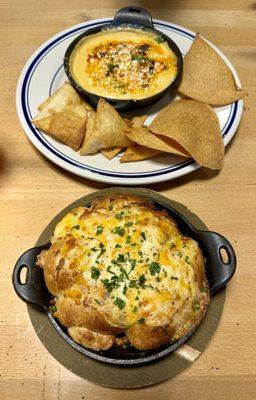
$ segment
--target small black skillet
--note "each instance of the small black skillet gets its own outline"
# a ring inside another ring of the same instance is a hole
[[[134,108],[144,107],[155,102],[159,99],[176,84],[180,77],[182,71],[183,63],[182,55],[177,45],[166,35],[154,28],[151,15],[147,10],[139,7],[126,7],[119,10],[116,14],[112,22],[113,23],[104,24],[88,30],[79,36],[73,41],[71,43],[67,49],[64,56],[64,68],[67,76],[71,83],[76,89],[80,93],[88,98],[92,104],[96,107],[99,99],[99,96],[83,89],[74,79],[70,70],[70,65],[69,63],[71,54],[78,43],[82,38],[98,33],[105,29],[118,28],[125,26],[133,27],[152,32],[163,38],[168,44],[168,45],[178,58],[178,66],[176,79],[165,89],[153,96],[140,100],[120,100],[103,97],[118,110],[122,111]]]
[[[49,247],[49,243],[42,246],[35,247],[25,252],[19,259],[14,267],[13,276],[13,286],[18,296],[25,302],[46,313],[52,324],[57,331],[66,342],[81,353],[95,360],[100,361],[114,365],[125,366],[132,366],[149,363],[157,360],[171,353],[191,336],[197,327],[189,332],[178,341],[172,344],[167,344],[157,349],[148,351],[140,351],[131,346],[126,348],[114,347],[106,351],[96,351],[85,348],[73,341],[69,336],[65,327],[60,324],[52,315],[49,309],[51,297],[45,285],[42,269],[35,265],[37,255],[44,249]],[[199,244],[206,259],[206,272],[209,283],[211,297],[217,292],[223,288],[232,277],[235,272],[236,266],[236,257],[233,249],[230,243],[221,235],[217,233],[208,231],[201,231],[195,228],[187,219],[184,215],[171,207],[166,199],[155,192],[144,189],[137,189],[142,192],[140,195],[147,197],[154,202],[158,209],[164,209],[177,221],[179,228],[183,234],[194,238]],[[99,196],[103,196],[111,190],[111,194],[116,193],[125,192],[126,188],[115,188],[99,192]],[[27,269],[27,275],[25,283],[21,283],[21,273],[24,267]],[[221,249],[225,250],[228,258],[227,262],[224,262],[220,253]],[[91,202],[85,201],[83,206],[89,206]],[[127,192],[133,192],[130,188]]]

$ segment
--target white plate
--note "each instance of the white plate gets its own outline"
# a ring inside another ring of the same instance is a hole
[[[76,37],[86,30],[104,23],[112,22],[108,17],[76,25],[56,35],[42,45],[30,58],[22,70],[17,87],[16,100],[18,115],[24,130],[28,137],[38,150],[57,165],[77,175],[94,180],[107,183],[129,185],[140,185],[164,181],[176,178],[196,170],[199,166],[194,160],[167,154],[155,157],[149,160],[131,163],[119,163],[120,155],[109,161],[100,154],[89,156],[81,156],[70,148],[45,135],[31,124],[31,120],[37,113],[37,107],[59,87],[67,80],[63,66],[63,57],[68,46]],[[219,119],[225,146],[229,143],[237,130],[242,114],[244,101],[240,100],[227,106],[215,109]],[[195,33],[183,27],[161,20],[154,20],[154,26],[174,40],[184,56],[195,38]],[[148,117],[146,123],[150,122],[159,110],[166,104],[174,99],[168,94],[147,110]],[[238,86],[241,86],[237,73],[228,59],[216,46],[212,45],[221,56],[231,70]]]

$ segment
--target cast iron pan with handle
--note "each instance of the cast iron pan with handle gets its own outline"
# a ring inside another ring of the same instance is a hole
[[[136,108],[148,106],[159,99],[177,83],[181,75],[183,64],[182,55],[177,45],[166,35],[154,28],[151,15],[146,9],[139,7],[126,7],[119,10],[116,14],[112,22],[113,23],[104,24],[88,30],[80,35],[73,41],[71,43],[67,49],[64,56],[64,68],[67,76],[71,83],[81,94],[86,96],[95,107],[96,107],[100,97],[83,89],[74,79],[70,70],[69,62],[71,54],[78,43],[82,38],[98,33],[107,29],[126,27],[128,26],[152,32],[163,38],[168,44],[168,45],[177,57],[178,63],[177,75],[176,78],[167,88],[153,96],[139,100],[120,100],[103,97],[114,107],[118,110],[123,111],[136,107]]]
[[[45,249],[49,248],[50,242],[41,246],[35,247],[26,251],[18,260],[14,268],[12,281],[14,288],[18,296],[25,302],[35,307],[42,312],[46,313],[54,327],[64,340],[75,349],[87,356],[95,360],[100,361],[114,365],[129,366],[149,363],[157,360],[169,354],[191,337],[197,326],[173,344],[166,344],[157,349],[144,351],[138,350],[131,346],[124,348],[117,346],[105,351],[96,351],[83,347],[72,340],[65,327],[61,325],[59,321],[52,316],[50,309],[50,304],[51,296],[47,289],[44,281],[43,270],[35,264],[38,255]],[[209,284],[211,297],[225,286],[235,273],[236,267],[236,258],[235,253],[230,243],[221,235],[215,232],[198,230],[180,212],[160,201],[156,201],[149,196],[149,200],[153,200],[158,209],[164,209],[175,219],[182,234],[190,237],[194,239],[198,242],[206,260],[206,273]],[[21,282],[21,273],[24,267],[27,271],[25,282]],[[222,249],[226,252],[227,260],[224,261],[221,253]]]

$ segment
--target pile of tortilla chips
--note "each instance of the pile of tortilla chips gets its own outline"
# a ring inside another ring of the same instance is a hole
[[[99,100],[96,111],[79,95],[71,85],[67,82],[39,107],[39,113],[33,121],[37,127],[61,142],[84,155],[94,154],[100,152],[105,157],[110,160],[121,151],[125,150],[119,162],[127,162],[144,160],[165,153],[194,158],[197,163],[211,169],[220,169],[223,163],[224,151],[224,146],[217,115],[209,105],[221,105],[229,103],[244,97],[245,91],[236,87],[232,73],[222,59],[206,41],[197,36],[184,59],[184,66],[182,78],[178,90],[189,98],[178,100],[163,108],[149,126],[143,126],[146,116],[139,116],[129,120],[122,118],[116,110],[104,99]]]

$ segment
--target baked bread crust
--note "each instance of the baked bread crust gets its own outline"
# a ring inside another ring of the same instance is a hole
[[[95,281],[86,280],[83,273],[71,259],[78,260],[77,248],[81,245],[81,236],[77,237],[71,229],[60,233],[57,226],[49,249],[42,252],[38,257],[37,264],[43,268],[45,280],[48,289],[55,299],[55,308],[54,315],[66,327],[73,340],[87,347],[99,350],[109,349],[114,343],[116,334],[123,332],[134,347],[143,350],[154,349],[168,342],[174,342],[198,325],[205,313],[209,300],[209,290],[205,272],[205,261],[197,242],[181,235],[184,247],[191,246],[194,255],[186,267],[193,279],[193,289],[187,284],[187,289],[194,293],[189,300],[194,308],[184,306],[185,302],[178,309],[171,306],[166,310],[167,303],[163,303],[163,310],[159,308],[160,319],[150,319],[151,314],[144,313],[145,317],[128,323],[127,312],[115,306],[107,308],[104,305],[104,299],[110,299],[110,294],[105,289],[100,287],[100,282],[97,282],[97,289],[102,295],[97,299],[91,297],[92,285]],[[153,222],[159,226],[167,226],[175,236],[179,237],[180,233],[176,223],[165,210],[157,210],[152,202],[145,198],[124,193],[113,196],[99,197],[92,203],[90,208],[78,207],[71,211],[66,218],[75,219],[86,224],[92,217],[102,222],[108,218],[108,214],[115,215],[121,211],[128,212],[132,220],[134,212],[145,213],[146,217],[142,220],[146,229]],[[152,290],[150,296],[159,294]],[[63,254],[67,254],[68,264]],[[112,311],[117,309],[115,316]],[[142,291],[142,284],[138,291]],[[129,289],[127,295],[133,290]],[[178,298],[179,294],[174,295]]]

